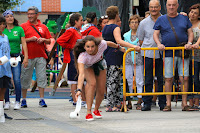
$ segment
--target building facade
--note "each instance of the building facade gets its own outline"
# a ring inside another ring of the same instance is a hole
[[[15,14],[15,18],[19,21],[20,24],[25,22],[27,21],[27,17],[26,13],[28,8],[31,6],[36,6],[39,10],[40,16],[39,14],[39,19],[43,22],[47,19],[56,19],[61,15],[62,15],[66,12],[78,12],[82,10],[83,6],[83,0],[32,0],[23,0],[24,2],[23,4],[16,7],[13,10]]]

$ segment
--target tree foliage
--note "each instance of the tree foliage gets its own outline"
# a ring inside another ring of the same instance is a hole
[[[17,5],[21,5],[25,2],[22,0],[0,0],[0,12],[3,12],[8,9],[12,9],[16,7]]]

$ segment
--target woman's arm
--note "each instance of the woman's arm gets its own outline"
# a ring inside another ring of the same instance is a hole
[[[28,50],[25,37],[21,37],[21,43],[23,48],[24,54],[24,59],[22,64],[24,64],[25,69],[28,65]]]
[[[121,32],[119,27],[116,27],[113,32],[114,37],[117,43],[124,47],[133,48],[137,49],[136,50],[136,51],[140,51],[141,48],[139,46],[133,45],[129,43],[122,40],[121,36]]]
[[[85,76],[84,75],[84,64],[82,63],[78,63],[78,74],[79,72],[78,81],[77,89],[83,90],[82,89],[83,85]],[[80,94],[81,96],[81,92],[79,90],[76,94],[76,100]]]
[[[127,51],[125,49],[125,48],[120,46],[120,45],[110,41],[106,41],[108,46],[111,47],[116,48],[123,52]]]

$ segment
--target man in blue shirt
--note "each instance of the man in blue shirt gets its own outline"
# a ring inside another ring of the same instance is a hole
[[[155,31],[154,32],[154,39],[157,45],[159,50],[165,50],[165,47],[177,47],[178,45],[175,35],[170,25],[170,23],[167,17],[168,16],[171,21],[177,35],[180,43],[182,42],[186,42],[188,43],[184,46],[186,50],[187,49],[191,49],[192,48],[193,34],[192,29],[192,25],[187,16],[184,16],[177,13],[178,5],[179,7],[178,0],[167,0],[166,6],[167,10],[167,14],[159,17],[156,22],[154,26]],[[178,55],[178,51],[176,51],[175,53],[174,64],[175,67],[177,63],[179,77],[181,84],[181,90],[186,92],[187,92],[188,88],[189,70],[189,58],[184,59],[184,76],[183,73],[183,63],[182,58]],[[165,86],[166,92],[171,92],[172,90],[173,74],[173,54],[172,50],[167,50],[165,56]],[[182,95],[182,111],[188,111],[192,110],[187,104],[187,95]],[[167,104],[163,111],[171,111],[171,95],[166,96],[167,100]],[[162,42],[162,44],[159,39],[159,34],[161,34]],[[184,83],[184,91],[183,89],[183,82]]]

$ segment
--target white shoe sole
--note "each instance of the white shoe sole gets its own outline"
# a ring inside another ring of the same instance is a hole
[[[97,116],[93,115],[94,117],[94,118],[98,119],[102,119],[102,116]]]
[[[93,121],[94,119],[95,118],[91,119],[84,119],[87,121]]]
[[[93,113],[92,113],[94,118],[98,119],[102,119],[102,116],[97,116]]]

